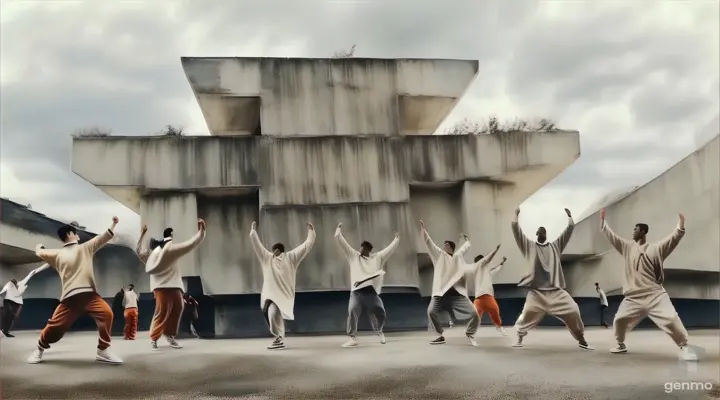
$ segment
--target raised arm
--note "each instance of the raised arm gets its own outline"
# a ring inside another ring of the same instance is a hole
[[[497,273],[502,268],[506,261],[507,260],[506,257],[503,257],[502,261],[497,265],[491,268],[490,271],[491,276]]]
[[[118,217],[112,217],[112,224],[106,231],[101,234],[96,236],[90,240],[86,242],[81,245],[85,248],[92,254],[96,252],[113,238],[114,232],[116,226],[119,221]]]
[[[669,235],[665,238],[656,244],[658,248],[660,255],[663,259],[667,258],[674,250],[677,246],[685,234],[685,216],[680,212],[678,224],[674,231]]]
[[[167,250],[168,254],[172,254],[172,256],[177,257],[181,257],[187,254],[193,250],[202,243],[205,238],[206,234],[206,230],[205,223],[202,219],[198,219],[198,231],[193,237],[186,241],[177,244],[173,243],[168,244],[171,247]]]
[[[262,264],[273,258],[273,254],[265,248],[261,242],[259,237],[256,231],[256,224],[254,221],[251,226],[250,235],[251,243],[254,251],[258,259]]]
[[[484,264],[489,264],[492,260],[499,250],[501,246],[499,243],[493,251],[492,251],[485,257],[481,260],[480,261],[481,263],[484,262]]]
[[[308,230],[308,234],[306,240],[299,246],[287,253],[288,259],[293,266],[297,267],[301,261],[305,258],[312,248],[315,242],[316,238],[316,233],[312,224],[308,222],[307,225]]]
[[[342,234],[341,227],[342,229],[342,223],[338,224],[334,236],[336,242],[340,248],[342,253],[348,258],[355,256],[360,253],[350,246],[347,242]]]
[[[35,275],[51,267],[48,263],[46,263],[41,266],[33,270],[24,278],[19,282],[18,283],[19,286],[23,286],[28,284],[26,283]]]
[[[7,282],[3,288],[4,289],[0,290],[0,295],[2,295],[7,292],[8,288],[9,290],[9,285],[13,283],[11,282]]]
[[[573,232],[575,224],[571,214],[570,210],[566,208],[565,211],[568,217],[568,225],[558,238],[554,242],[553,244],[556,245],[560,252],[562,252],[569,242]]]
[[[394,238],[392,242],[385,248],[381,250],[376,254],[379,258],[380,256],[381,264],[384,264],[398,247],[400,241],[398,232],[394,232]]]
[[[601,226],[601,231],[604,235],[613,248],[615,248],[620,254],[624,255],[633,243],[629,240],[621,237],[615,234],[612,230],[607,223],[605,219],[606,210],[604,208],[600,210]]]
[[[511,229],[517,245],[518,245],[519,249],[524,256],[527,256],[530,251],[533,242],[528,238],[524,234],[521,229],[519,225],[519,219],[520,209],[518,208],[515,212],[515,218],[511,225]]]
[[[423,221],[420,221],[421,227],[421,232],[422,236],[427,248],[428,253],[433,261],[437,260],[440,256],[443,250],[437,246],[428,233]]]
[[[53,266],[54,266],[56,262],[56,258],[60,251],[56,249],[45,249],[43,245],[38,244],[35,250],[35,254],[43,261]]]
[[[461,236],[464,240],[464,242],[460,247],[460,248],[455,251],[455,255],[456,254],[461,257],[469,250],[471,246],[468,236],[464,234],[461,234]]]
[[[141,261],[145,263],[150,253],[150,251],[145,242],[145,238],[147,231],[147,225],[142,226],[140,236],[136,246],[136,253]]]

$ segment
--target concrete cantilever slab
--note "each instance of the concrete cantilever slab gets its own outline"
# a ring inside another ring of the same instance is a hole
[[[650,225],[649,239],[653,241],[661,239],[670,233],[677,224],[679,211],[684,211],[686,218],[687,233],[679,245],[665,262],[667,277],[665,285],[672,297],[720,300],[720,206],[720,136],[716,137],[654,179],[607,206],[607,221],[617,234],[630,238],[635,223],[643,222]],[[591,256],[565,265],[570,272],[568,281],[574,295],[586,295],[594,292],[594,281],[613,288],[621,286],[623,260],[610,246],[600,230],[598,209],[579,223],[565,253]]]
[[[369,59],[359,58],[337,59],[275,58],[193,58],[183,57],[182,65],[208,125],[211,135],[251,135],[260,134],[277,136],[348,135],[392,135],[433,134],[477,75],[479,62],[468,60],[395,59]]]

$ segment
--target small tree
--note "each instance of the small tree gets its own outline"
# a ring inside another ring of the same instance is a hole
[[[112,135],[112,130],[103,128],[96,125],[91,127],[81,128],[77,129],[72,135],[74,138],[91,137],[106,137]]]
[[[555,123],[551,120],[546,118],[538,119],[534,121],[529,121],[518,118],[501,123],[497,116],[493,116],[484,121],[480,122],[467,119],[458,122],[446,130],[446,133],[452,135],[477,134],[501,134],[511,132],[548,132],[558,130]]]
[[[332,57],[333,58],[337,59],[342,58],[351,58],[355,55],[354,54],[356,47],[356,45],[352,45],[352,46],[349,50],[345,50],[337,52],[336,51]]]
[[[164,129],[157,133],[158,135],[163,136],[181,137],[185,136],[184,129],[183,127],[176,127],[172,125],[167,125]]]

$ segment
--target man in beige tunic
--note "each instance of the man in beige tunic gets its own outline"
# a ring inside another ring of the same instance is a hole
[[[533,242],[523,234],[518,222],[520,211],[519,207],[515,212],[516,217],[511,225],[513,234],[521,252],[529,262],[531,269],[529,274],[522,279],[518,285],[529,289],[522,312],[516,322],[517,340],[513,347],[523,347],[523,338],[527,335],[528,331],[540,323],[547,313],[563,321],[581,349],[592,350],[584,337],[584,327],[578,305],[565,289],[565,281],[561,263],[561,255],[572,235],[574,228],[574,222],[569,210],[565,209],[568,219],[568,226],[554,242],[547,242],[546,228],[540,226],[536,233],[537,241]]]
[[[664,239],[655,243],[647,243],[648,224],[637,223],[634,228],[632,241],[618,236],[613,232],[605,220],[606,210],[602,209],[600,213],[602,231],[610,243],[625,258],[625,270],[623,290],[624,298],[619,307],[613,322],[614,333],[618,344],[610,353],[619,354],[628,352],[625,343],[626,334],[644,318],[649,317],[657,326],[671,337],[681,351],[680,357],[687,361],[697,361],[697,354],[687,345],[688,334],[663,286],[664,278],[663,262],[678,245],[685,233],[685,217],[681,212],[676,229]]]

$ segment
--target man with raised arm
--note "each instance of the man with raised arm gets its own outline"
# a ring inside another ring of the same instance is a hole
[[[427,310],[430,327],[439,335],[429,343],[434,345],[445,343],[444,331],[439,318],[443,311],[450,313],[450,318],[459,321],[469,321],[466,330],[466,335],[472,346],[478,346],[475,337],[479,323],[479,315],[468,297],[465,279],[466,263],[463,256],[471,246],[467,235],[461,235],[465,242],[457,251],[455,242],[446,240],[442,249],[435,244],[427,232],[424,222],[420,220],[421,234],[426,245],[434,268],[432,291],[432,296]]]
[[[349,340],[341,347],[357,347],[358,343],[356,339],[359,318],[364,310],[370,315],[370,319],[373,329],[379,337],[382,344],[386,343],[383,329],[386,318],[386,313],[383,302],[379,295],[381,293],[384,275],[384,266],[399,244],[399,233],[394,232],[394,239],[387,247],[376,253],[371,253],[373,246],[369,241],[363,241],[358,251],[349,245],[342,234],[342,223],[339,223],[335,232],[334,237],[350,268],[351,288],[348,308],[347,333]]]
[[[57,271],[60,277],[62,291],[59,304],[45,327],[42,331],[36,349],[28,359],[28,363],[35,364],[40,363],[45,352],[53,344],[60,340],[78,318],[84,314],[88,314],[95,320],[99,333],[96,360],[102,362],[114,364],[121,364],[122,360],[110,351],[113,316],[112,310],[105,300],[98,294],[93,267],[93,257],[97,251],[113,238],[118,218],[113,216],[110,228],[101,234],[80,245],[76,228],[70,225],[59,228],[57,233],[64,246],[60,249],[46,249],[41,245],[36,246],[36,255]]]
[[[633,231],[632,241],[618,236],[611,229],[605,220],[606,210],[600,210],[601,230],[609,242],[625,259],[625,267],[623,291],[624,298],[619,307],[613,322],[614,332],[618,346],[610,351],[615,354],[626,353],[627,349],[624,342],[627,333],[643,319],[648,316],[657,326],[671,337],[681,351],[680,357],[687,361],[697,361],[697,355],[688,345],[688,334],[663,286],[664,278],[664,261],[675,249],[685,234],[685,216],[680,212],[677,226],[671,234],[659,242],[647,243],[648,224],[642,223],[636,224]]]
[[[592,350],[585,339],[584,334],[584,327],[578,305],[565,289],[565,281],[561,263],[561,254],[571,238],[574,228],[574,223],[570,210],[565,209],[568,219],[568,226],[554,242],[547,242],[547,233],[545,227],[539,227],[536,232],[536,241],[532,241],[523,234],[518,222],[520,208],[515,210],[515,219],[510,226],[519,249],[530,265],[530,273],[522,278],[518,285],[529,289],[522,312],[516,322],[517,340],[512,346],[518,348],[523,346],[523,339],[529,331],[540,323],[547,313],[562,320],[568,328],[576,341],[581,349]]]
[[[0,326],[2,329],[0,333],[6,337],[10,338],[15,337],[10,332],[15,322],[19,317],[23,307],[23,295],[27,288],[27,284],[30,279],[39,272],[49,268],[49,264],[45,264],[40,267],[33,270],[24,278],[19,282],[15,279],[11,279],[0,291],[0,296],[4,296],[3,303],[3,312],[1,317]]]
[[[496,265],[490,267],[490,263],[500,248],[500,243],[496,248],[485,257],[481,255],[476,256],[473,264],[470,264],[469,269],[474,280],[475,294],[475,298],[473,303],[481,321],[483,313],[488,312],[493,323],[496,327],[496,329],[502,336],[507,336],[507,334],[502,326],[502,322],[500,316],[499,307],[494,297],[493,282],[492,278],[502,267],[506,261],[506,257],[503,257],[502,261]]]
[[[296,273],[300,264],[310,251],[315,243],[316,235],[313,225],[308,221],[307,226],[307,239],[299,246],[286,253],[284,244],[280,243],[274,244],[269,252],[263,245],[256,231],[256,223],[252,222],[250,233],[251,243],[262,268],[263,278],[263,285],[261,293],[260,304],[271,334],[274,336],[274,340],[267,348],[271,350],[284,348],[285,327],[284,320],[294,320],[294,306],[296,282]]]
[[[163,335],[171,348],[180,349],[184,347],[176,341],[179,325],[183,310],[184,302],[183,296],[185,289],[178,261],[199,246],[206,236],[206,226],[204,220],[198,218],[197,223],[198,231],[193,237],[184,242],[178,243],[173,242],[173,229],[169,227],[164,230],[162,240],[151,240],[151,251],[146,262],[146,271],[150,276],[150,288],[155,298],[155,309],[150,330],[151,350],[158,350],[157,342]]]

